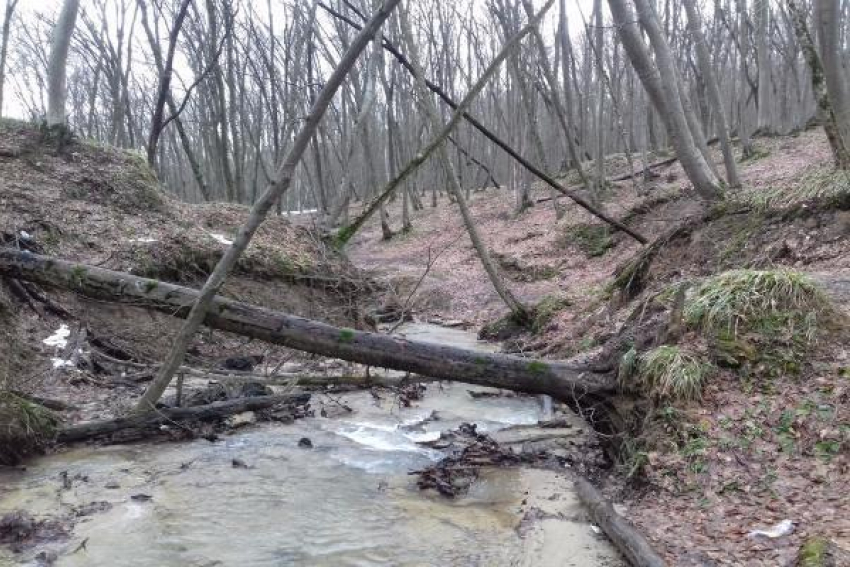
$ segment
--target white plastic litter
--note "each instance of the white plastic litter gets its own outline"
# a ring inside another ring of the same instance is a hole
[[[228,245],[228,246],[233,244],[233,241],[228,239],[224,236],[220,234],[212,233],[210,233],[210,235],[213,239],[222,244]]]
[[[30,241],[34,238],[29,233],[23,230],[22,229],[19,233],[19,235],[20,239],[26,241]]]
[[[75,367],[74,363],[70,360],[67,360],[59,358],[52,358],[53,369],[58,369],[66,367]]]
[[[132,239],[131,242],[138,243],[153,243],[158,241],[157,239],[150,237],[142,237],[140,238]]]
[[[601,529],[597,526],[593,524],[591,524],[590,527],[592,531],[596,534],[601,534]]]
[[[794,525],[791,519],[784,519],[784,520],[767,529],[761,530],[762,529],[753,530],[748,533],[748,537],[757,537],[761,536],[773,539],[791,534],[794,530]]]
[[[48,346],[52,346],[60,348],[65,348],[67,345],[67,340],[70,335],[70,330],[66,324],[62,324],[53,335],[43,340],[43,343]]]

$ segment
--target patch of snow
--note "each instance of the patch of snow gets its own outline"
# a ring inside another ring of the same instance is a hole
[[[46,345],[61,348],[65,348],[67,345],[67,340],[70,335],[70,330],[66,324],[62,324],[54,334],[42,341]]]
[[[761,530],[762,529],[753,530],[748,533],[748,537],[756,537],[761,536],[773,539],[788,535],[792,533],[794,529],[793,521],[789,519],[784,519],[782,521],[767,529]]]
[[[222,244],[227,245],[229,246],[233,244],[233,241],[220,234],[214,233],[210,233],[210,235],[213,239]]]
[[[310,214],[318,212],[318,209],[307,209],[305,210],[294,210],[286,211],[285,214],[288,215],[297,215]]]

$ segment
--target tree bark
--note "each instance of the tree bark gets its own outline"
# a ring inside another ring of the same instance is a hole
[[[4,103],[4,92],[6,72],[6,64],[8,48],[8,44],[11,30],[11,23],[14,15],[14,11],[19,0],[7,0],[6,8],[2,28],[2,35],[0,35],[0,116],[2,116]]]
[[[705,200],[716,200],[723,196],[716,178],[699,148],[699,143],[689,125],[678,84],[679,79],[671,51],[664,36],[654,10],[647,0],[635,0],[639,21],[649,37],[655,56],[654,64],[641,36],[636,17],[625,0],[608,0],[624,46],[653,104],[664,122],[683,167],[697,193]]]
[[[833,110],[837,127],[845,145],[850,147],[850,87],[842,60],[843,50],[841,39],[841,24],[842,20],[839,0],[815,0],[815,16],[818,29],[818,38],[820,46],[823,69],[823,73]]]
[[[182,364],[186,350],[230,271],[247,248],[251,239],[271,209],[291,185],[299,163],[335,94],[363,51],[400,0],[387,0],[358,35],[336,67],[318,96],[301,130],[293,142],[292,147],[276,172],[275,179],[269,184],[261,197],[253,206],[245,223],[240,229],[236,237],[205,283],[184,324],[175,338],[173,347],[156,377],[138,404],[137,411],[145,411],[153,406],[167,386],[176,370]]]
[[[48,106],[46,119],[48,127],[66,126],[65,106],[67,93],[66,82],[66,70],[68,54],[79,7],[79,0],[65,0],[58,19],[53,30],[51,40],[51,47],[48,65]]]
[[[836,166],[841,169],[850,169],[850,148],[840,132],[824,76],[824,70],[804,15],[794,0],[788,0],[788,7],[794,26],[796,35],[799,41],[810,71],[812,86],[817,104],[817,109],[818,116],[821,120],[832,151]]]
[[[238,334],[303,351],[373,366],[400,370],[437,378],[537,394],[548,394],[563,401],[573,401],[587,394],[607,394],[616,391],[616,381],[608,369],[567,362],[531,359],[502,354],[477,352],[458,348],[411,341],[392,336],[345,329],[215,296],[203,316],[203,324],[211,328]],[[119,302],[185,319],[189,315],[200,294],[197,290],[105,269],[4,248],[0,252],[0,275],[66,289],[94,299]]]
[[[741,184],[733,152],[726,115],[716,75],[712,65],[708,47],[702,29],[703,23],[698,9],[695,4],[695,0],[683,0],[688,17],[688,24],[697,54],[698,63],[706,88],[708,98],[717,120],[717,127],[727,175],[728,184],[734,188],[739,188]]]
[[[610,503],[606,501],[599,491],[586,480],[579,478],[575,483],[578,496],[582,503],[588,510],[595,523],[599,525],[633,567],[664,567],[668,564],[653,548],[649,542],[629,521],[618,514]]]

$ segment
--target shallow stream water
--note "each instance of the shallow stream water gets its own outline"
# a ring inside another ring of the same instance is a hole
[[[38,565],[34,554],[44,550],[58,554],[56,565],[64,567],[91,566],[127,567],[146,566],[347,566],[397,565],[416,566],[472,565],[493,566],[518,564],[522,543],[515,527],[522,494],[518,470],[484,474],[467,497],[453,501],[419,491],[409,472],[441,459],[442,453],[417,444],[465,421],[478,423],[481,430],[497,430],[513,424],[535,424],[541,414],[538,399],[521,397],[471,398],[466,384],[430,384],[425,397],[412,408],[400,408],[391,396],[376,401],[367,391],[344,395],[340,400],[355,411],[330,418],[307,418],[290,425],[262,425],[241,430],[214,443],[203,440],[182,443],[80,448],[32,461],[25,471],[0,472],[0,513],[20,508],[40,517],[65,515],[95,502],[107,502],[106,509],[80,518],[68,541],[49,543],[18,556],[0,550],[0,565]],[[417,324],[400,330],[410,338],[487,349],[467,332]],[[70,489],[61,489],[63,471],[72,479]],[[303,436],[312,440],[313,448],[298,447]],[[234,467],[234,458],[248,467]],[[141,493],[150,499],[132,499]]]

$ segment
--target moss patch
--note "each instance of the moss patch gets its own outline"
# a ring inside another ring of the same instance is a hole
[[[613,234],[607,225],[597,224],[580,224],[567,227],[561,235],[558,241],[559,245],[565,248],[575,244],[586,256],[590,258],[603,256],[609,250],[614,246]]]

